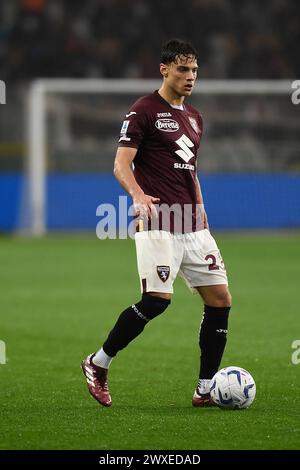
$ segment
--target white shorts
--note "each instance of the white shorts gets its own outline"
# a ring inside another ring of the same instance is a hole
[[[224,264],[219,250],[216,243],[209,230],[205,229],[200,231],[182,234],[173,234],[169,232],[156,230],[137,232],[135,236],[138,269],[142,293],[149,292],[156,292],[173,293],[173,284],[176,278],[177,274],[184,278],[189,288],[196,292],[194,287],[203,286],[218,285],[223,284],[228,285],[228,281]]]

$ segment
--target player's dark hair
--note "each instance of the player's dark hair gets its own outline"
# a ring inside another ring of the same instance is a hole
[[[169,64],[176,61],[179,56],[183,56],[187,59],[191,56],[197,60],[198,56],[197,52],[193,46],[188,42],[178,39],[172,39],[164,43],[162,47],[161,56],[161,63],[165,64]]]

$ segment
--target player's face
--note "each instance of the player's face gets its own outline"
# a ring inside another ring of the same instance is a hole
[[[192,56],[187,58],[183,56],[179,56],[176,60],[167,66],[166,65],[165,84],[178,96],[190,96],[192,92],[197,76],[198,67],[196,58]]]

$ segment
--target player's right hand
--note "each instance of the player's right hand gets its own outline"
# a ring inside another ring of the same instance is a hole
[[[159,203],[160,199],[143,193],[137,196],[133,197],[133,203],[134,207],[135,215],[139,217],[148,217],[152,218],[153,217],[157,217],[157,211],[155,205],[155,203]]]

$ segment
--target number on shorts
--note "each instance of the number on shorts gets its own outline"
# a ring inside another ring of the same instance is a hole
[[[205,260],[211,260],[211,264],[208,265],[209,271],[215,270],[219,270],[219,266],[217,266],[216,261],[216,257],[214,255],[210,254],[205,257]]]

